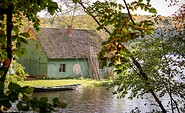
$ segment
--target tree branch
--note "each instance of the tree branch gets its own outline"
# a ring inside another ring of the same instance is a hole
[[[82,2],[80,2],[82,1],[78,2],[83,8],[85,12],[91,16],[96,22],[101,28],[102,26],[98,20],[97,20],[95,16],[88,12],[88,9],[84,6]],[[111,34],[111,32],[105,27],[102,28],[109,34]]]
[[[12,57],[12,45],[11,36],[13,24],[12,20],[13,16],[12,18],[13,8],[13,6],[11,5],[12,6],[8,6],[8,8],[6,10],[7,19],[6,24],[6,28],[7,26],[6,31],[7,45],[6,49],[7,53],[7,57],[9,61],[7,62],[11,63]],[[4,72],[3,77],[2,75],[1,80],[5,81],[6,75],[7,74],[10,64],[9,65],[9,66],[7,66],[5,71]]]
[[[135,26],[136,24],[132,18],[130,11],[126,2],[126,0],[123,0],[125,5],[128,12],[128,14],[130,18],[130,19]]]

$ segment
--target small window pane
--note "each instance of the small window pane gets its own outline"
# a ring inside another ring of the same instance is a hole
[[[64,64],[60,64],[59,72],[66,72],[66,65]]]

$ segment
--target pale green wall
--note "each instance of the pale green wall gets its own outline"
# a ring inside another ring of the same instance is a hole
[[[29,39],[28,42],[28,44],[23,45],[23,48],[27,50],[27,54],[20,58],[19,58],[18,62],[22,64],[25,68],[25,71],[31,75],[36,76],[42,76],[47,74],[47,55],[46,57],[45,53],[38,42],[37,41],[33,39]],[[38,46],[35,45],[37,44]]]
[[[89,76],[89,71],[87,61],[84,60],[86,59],[61,59],[57,60],[48,60],[48,77],[51,78],[74,78],[83,76],[85,77]],[[77,75],[74,74],[73,69],[74,64],[79,64],[81,68],[82,73],[81,73]],[[66,64],[66,72],[59,72],[60,63],[61,64]]]

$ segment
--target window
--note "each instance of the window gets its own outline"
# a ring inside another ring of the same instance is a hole
[[[66,64],[60,64],[59,71],[60,72],[66,72]]]

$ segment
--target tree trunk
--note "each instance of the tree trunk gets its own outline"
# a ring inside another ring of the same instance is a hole
[[[6,49],[7,55],[8,60],[9,58],[9,65],[4,72],[3,76],[1,78],[2,81],[5,81],[6,75],[8,71],[12,58],[12,42],[11,37],[13,25],[12,19],[13,17],[12,18],[13,12],[13,7],[11,4],[9,7],[8,5],[8,9],[7,7],[5,14],[7,15],[6,19],[7,17],[6,26],[6,31],[7,45]]]
[[[150,85],[149,81],[147,84],[148,78],[147,74],[143,71],[143,70],[139,62],[132,56],[131,55],[131,60],[132,58],[133,62],[138,69],[139,70],[140,78],[144,81],[145,81],[147,85]],[[157,102],[163,113],[167,113],[165,109],[164,108],[164,107],[159,99],[154,92],[153,89],[149,89],[150,94],[151,93],[155,100]]]

